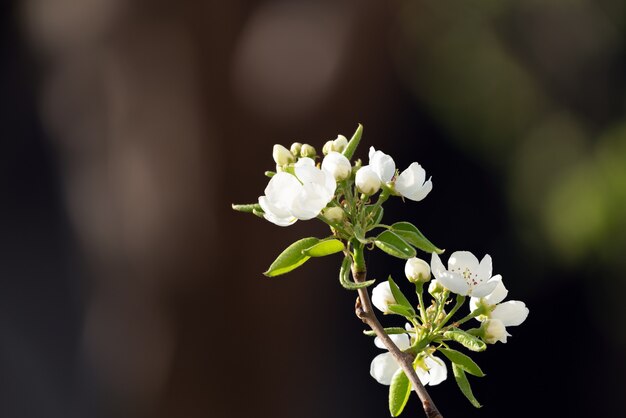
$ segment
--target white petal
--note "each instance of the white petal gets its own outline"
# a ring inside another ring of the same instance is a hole
[[[415,370],[418,377],[421,382],[424,386],[429,385],[431,377],[429,372],[421,367],[418,366]]]
[[[440,258],[437,254],[438,253],[433,252],[431,258],[431,270],[433,274],[437,279],[447,271],[444,266]]]
[[[468,270],[472,273],[472,279],[478,271],[479,264],[478,260],[471,252],[465,251],[455,251],[450,257],[448,261],[448,269],[449,271],[461,274]]]
[[[323,171],[325,171],[331,174],[335,180],[340,181],[344,180],[350,176],[351,170],[351,164],[349,160],[343,155],[334,151],[329,152],[324,158],[321,167]]]
[[[402,352],[410,347],[410,337],[406,334],[392,334],[388,336]],[[384,344],[382,340],[377,336],[374,340],[374,344],[379,348],[383,349],[387,349]]]
[[[504,285],[502,281],[501,275],[497,275],[492,277],[490,281],[495,281],[497,284],[493,291],[488,295],[484,299],[486,304],[493,305],[498,304],[504,300],[508,294],[508,291]]]
[[[371,300],[373,305],[383,313],[388,313],[388,304],[395,304],[396,302],[390,288],[389,282],[385,281],[380,283],[372,289],[372,293]]]
[[[491,313],[490,317],[501,321],[506,327],[511,326],[517,326],[524,322],[529,313],[529,310],[523,302],[519,301],[508,301],[497,305],[495,309]]]
[[[268,199],[264,196],[259,197],[259,202],[264,212],[264,218],[269,221],[279,226],[287,226],[291,225],[297,221],[297,218],[290,214],[282,215],[276,215],[281,212],[275,209],[267,200]]]
[[[278,172],[270,180],[265,190],[265,196],[259,197],[259,203],[265,213],[264,217],[268,220],[280,226],[286,226],[291,224],[296,221],[291,212],[291,207],[295,198],[302,190],[302,186],[298,180],[291,174],[284,172]]]
[[[393,177],[395,173],[395,163],[393,159],[388,155],[380,151],[374,151],[372,154],[373,146],[370,150],[370,155],[369,164],[372,168],[377,174],[382,182],[389,182]]]
[[[497,281],[491,281],[481,283],[470,290],[469,295],[474,297],[483,298],[493,292],[497,285]]]
[[[460,275],[456,273],[445,272],[438,277],[438,282],[443,286],[452,292],[461,295],[467,295],[470,290],[470,287],[466,280]]]
[[[403,196],[414,201],[420,201],[429,193],[432,188],[432,182],[429,180],[426,185],[424,182],[425,178],[425,171],[420,164],[414,162],[405,170],[399,175],[395,183],[396,190]]]
[[[481,261],[479,266],[477,270],[472,271],[476,273],[478,283],[479,282],[484,282],[490,279],[492,274],[492,260],[490,255],[486,254]]]
[[[315,167],[312,159],[308,158],[300,158],[298,162],[294,166],[295,173],[298,179],[304,184],[310,183],[319,184],[324,184],[325,178],[324,173],[319,169]]]
[[[493,344],[497,342],[506,343],[507,341],[507,337],[511,335],[506,331],[505,325],[499,320],[497,319],[490,319],[484,322],[485,330],[484,339],[486,343]]]
[[[372,168],[371,166],[362,166],[357,172],[355,178],[355,183],[360,192],[370,195],[374,194],[379,190],[381,185],[381,181],[379,177]]]
[[[390,352],[377,355],[372,361],[370,367],[370,373],[372,377],[380,383],[386,385],[390,385],[392,378],[395,373],[400,367],[397,363]]]
[[[436,385],[446,380],[447,376],[447,368],[443,360],[435,356],[430,356],[425,359],[425,363],[429,370],[430,379],[429,380],[429,385],[432,386]]]

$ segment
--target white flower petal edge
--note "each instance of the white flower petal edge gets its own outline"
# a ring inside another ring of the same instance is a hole
[[[370,375],[378,382],[385,385],[390,385],[392,378],[395,373],[400,367],[395,360],[390,352],[386,352],[378,355],[372,360],[370,367]]]
[[[529,311],[524,302],[514,300],[498,304],[491,313],[490,317],[501,321],[505,327],[512,326],[517,326],[523,323],[526,319],[529,313]]]
[[[385,281],[380,283],[372,289],[372,293],[371,300],[373,305],[383,313],[389,313],[388,306],[390,304],[395,304],[396,301],[391,291],[389,282]]]
[[[390,182],[395,174],[396,167],[393,158],[381,151],[377,151],[374,147],[370,147],[369,154],[369,165],[378,176],[381,181],[385,183]]]
[[[405,170],[399,175],[395,183],[396,192],[409,199],[415,201],[422,201],[432,189],[432,183],[431,179],[425,182],[425,178],[426,174],[424,169],[416,162],[414,162]]]
[[[337,181],[342,181],[349,177],[352,169],[350,161],[342,154],[338,153],[340,152],[330,151],[324,158],[321,166],[322,170],[327,172],[331,174]]]
[[[418,365],[416,372],[423,385],[427,385],[434,386],[446,380],[447,376],[447,368],[443,360],[435,356],[431,355],[426,357],[423,361],[423,364]]]
[[[283,172],[278,172],[270,180],[265,190],[265,195],[260,197],[258,201],[264,212],[265,219],[279,226],[287,226],[293,224],[297,219],[291,212],[291,208],[294,199],[301,189],[301,184],[293,175]]]
[[[406,334],[392,334],[388,336],[402,352],[410,347],[410,337]],[[387,349],[384,344],[382,340],[377,336],[374,340],[375,346],[382,349]]]

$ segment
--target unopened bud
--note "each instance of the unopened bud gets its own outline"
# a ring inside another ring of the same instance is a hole
[[[350,162],[346,157],[341,154],[337,152],[332,151],[327,155],[325,156],[322,162],[321,169],[331,174],[338,181],[342,181],[346,179],[350,176],[352,168]]]
[[[333,149],[334,144],[333,141],[327,141],[324,145],[322,149],[323,156],[324,155],[328,155]]]
[[[336,139],[333,141],[332,150],[340,153],[344,151],[348,144],[348,141],[346,137],[342,135],[338,135]]]
[[[344,218],[345,217],[345,213],[343,209],[339,207],[331,207],[329,208],[328,208],[324,211],[323,216],[331,222],[336,223],[337,223],[341,222]]]
[[[381,182],[379,177],[370,166],[364,166],[356,172],[355,182],[359,191],[364,194],[371,195],[375,193],[379,190],[381,186]]]
[[[295,162],[295,158],[293,154],[287,149],[283,145],[276,144],[273,148],[273,158],[278,166],[283,166]]]
[[[395,299],[391,290],[389,282],[385,281],[380,283],[372,289],[372,293],[371,300],[373,305],[381,311],[386,314],[390,313],[388,306],[391,304],[395,304],[397,303]]]
[[[413,283],[424,283],[429,281],[431,276],[430,266],[427,262],[417,257],[412,258],[408,259],[405,265],[405,274],[408,280]]]
[[[434,297],[436,297],[441,294],[445,290],[444,286],[440,284],[437,280],[432,280],[429,285],[428,290],[429,294],[430,294]]]
[[[290,148],[290,152],[296,157],[300,156],[301,152],[302,144],[298,142],[294,142],[291,146]]]
[[[301,147],[300,155],[301,157],[314,158],[316,155],[316,151],[314,147],[308,144],[303,144]]]

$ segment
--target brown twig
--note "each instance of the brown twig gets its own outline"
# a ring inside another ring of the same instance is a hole
[[[394,357],[407,376],[421,401],[425,413],[428,418],[443,418],[428,393],[419,379],[412,365],[413,361],[413,357],[411,354],[402,352],[385,332],[383,327],[378,320],[372,306],[369,294],[366,288],[361,288],[357,290],[359,295],[356,306],[356,314],[363,322],[369,326],[382,341],[385,346]],[[353,277],[355,282],[360,283],[365,281],[366,275],[366,271],[360,271],[353,265],[352,271]]]

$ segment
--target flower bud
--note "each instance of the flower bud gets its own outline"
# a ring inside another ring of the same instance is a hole
[[[342,181],[346,179],[350,176],[352,168],[350,162],[346,157],[339,153],[332,150],[328,155],[325,156],[322,162],[321,169],[328,172],[338,181]]]
[[[294,142],[291,146],[290,148],[290,152],[296,157],[300,156],[302,147],[302,144],[298,142]]]
[[[430,268],[429,264],[425,261],[416,257],[408,259],[405,265],[405,274],[408,280],[413,283],[424,283],[430,281]]]
[[[390,313],[388,306],[397,303],[395,299],[391,290],[389,282],[385,281],[380,283],[373,289],[371,299],[373,305],[381,311],[386,314]]]
[[[482,333],[482,337],[485,342],[489,344],[494,344],[499,341],[499,342],[506,343],[507,341],[507,337],[511,335],[507,332],[503,322],[497,319],[489,319],[484,322],[481,328]]]
[[[336,140],[332,141],[332,150],[340,153],[344,151],[348,144],[348,141],[346,137],[342,135],[338,135]]]
[[[331,222],[335,223],[339,223],[340,222],[344,219],[345,215],[345,214],[344,210],[339,207],[330,207],[324,210],[323,216]]]
[[[314,158],[316,155],[316,151],[314,147],[308,144],[303,144],[301,148],[300,156],[303,157],[310,158]]]
[[[437,280],[432,280],[429,285],[428,290],[429,294],[430,294],[434,297],[436,297],[441,294],[445,290],[444,286],[440,284]]]
[[[364,194],[371,195],[375,193],[379,190],[381,186],[381,182],[379,177],[370,166],[364,166],[356,172],[355,182],[359,191]]]
[[[287,149],[283,145],[276,144],[273,148],[273,158],[278,166],[283,166],[295,162],[295,158],[293,154]]]
[[[334,143],[333,141],[327,141],[324,145],[322,151],[323,155],[328,155],[332,150],[333,152]]]

